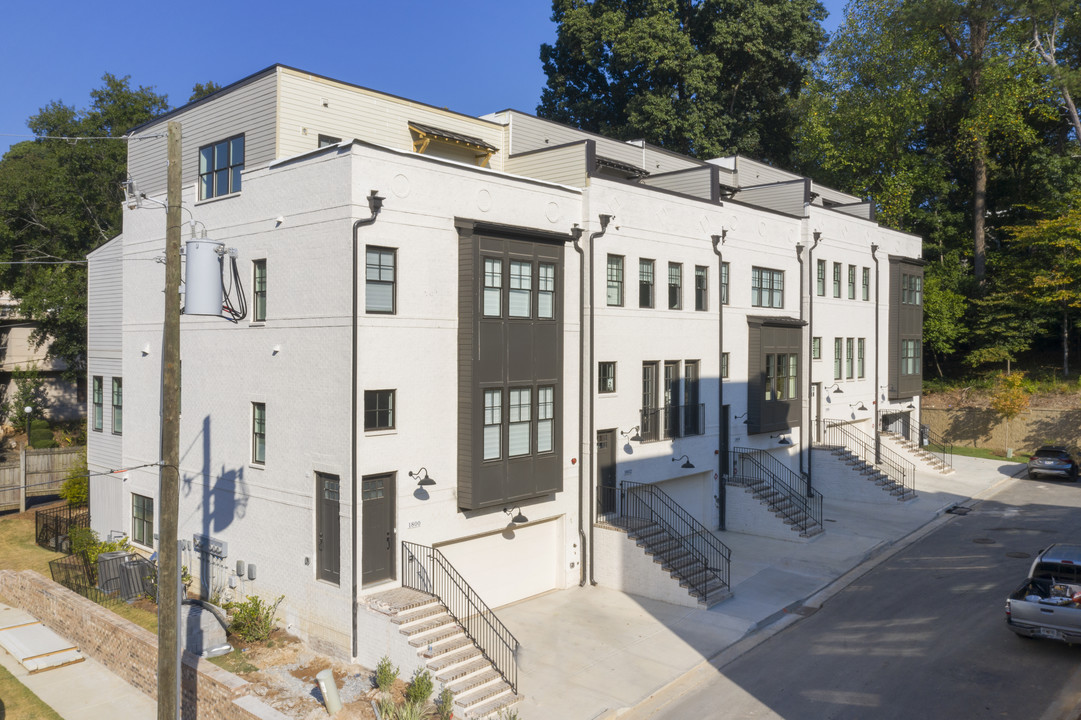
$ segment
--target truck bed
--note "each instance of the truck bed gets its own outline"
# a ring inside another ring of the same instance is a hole
[[[1027,580],[1007,598],[1006,610],[1008,627],[1017,634],[1026,637],[1041,637],[1070,643],[1081,642],[1081,584],[1057,583],[1050,579]]]

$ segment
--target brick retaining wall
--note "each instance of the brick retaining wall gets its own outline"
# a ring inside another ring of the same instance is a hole
[[[0,570],[0,595],[6,602],[31,614],[45,625],[78,646],[82,652],[99,662],[122,679],[152,698],[156,698],[157,646],[156,635],[33,571]],[[189,653],[184,653],[182,677],[182,717],[186,720],[288,720],[286,716],[250,696],[250,684],[233,674]]]

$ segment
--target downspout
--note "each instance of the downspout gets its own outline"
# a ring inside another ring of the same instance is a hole
[[[813,455],[813,446],[815,439],[813,435],[809,435],[809,447],[807,461],[807,496],[812,497]],[[808,395],[807,432],[811,433],[813,409],[810,399],[809,391],[813,383],[813,358],[808,357]],[[816,268],[813,262],[813,252],[820,242],[822,233],[816,229],[813,233],[813,243],[807,251],[808,273],[816,273],[815,277],[817,283],[817,275]],[[810,341],[813,347],[814,332],[813,325],[813,299],[817,291],[817,287],[808,292],[808,323]]]
[[[803,259],[803,253],[806,248],[803,243],[797,243],[796,248],[797,260],[799,267],[799,277],[800,321],[804,321],[804,313],[803,302],[805,283]],[[804,475],[804,444],[806,432],[800,432],[801,439],[798,450],[799,468],[800,475]],[[810,353],[808,351],[806,359],[809,366],[811,361],[809,357]],[[809,406],[809,385],[807,391]]]
[[[879,260],[877,256],[878,244],[871,244],[871,252],[875,265],[875,378],[874,382],[875,406],[875,416],[873,432],[875,439],[875,460],[876,464],[880,462],[881,439],[879,430],[880,426],[880,388],[879,384],[880,320],[880,294]]]
[[[589,352],[588,373],[590,378],[589,389],[589,442],[592,443],[590,452],[589,503],[589,578],[591,586],[597,584],[594,575],[594,529],[593,514],[595,510],[595,430],[594,426],[595,418],[594,406],[596,374],[594,364],[595,335],[594,324],[595,239],[603,236],[614,215],[600,214],[599,219],[601,229],[591,234],[589,238],[590,251],[589,274]]]
[[[584,441],[585,405],[582,393],[582,369],[585,364],[585,336],[583,331],[585,307],[584,300],[585,289],[584,256],[584,252],[580,244],[580,239],[583,231],[576,222],[571,231],[574,249],[580,257],[579,320],[579,390],[578,413],[578,441],[579,455],[584,448]],[[580,573],[580,587],[586,584],[586,563],[581,559],[584,555],[586,543],[585,520],[583,509],[583,493],[584,463],[578,462],[578,488],[579,544],[581,556],[579,561]]]
[[[352,266],[351,375],[352,382],[351,411],[351,515],[352,560],[351,564],[352,586],[352,657],[357,657],[359,652],[357,628],[358,610],[358,572],[357,568],[358,524],[357,482],[358,462],[357,452],[358,438],[358,373],[357,368],[358,346],[359,264],[359,228],[374,223],[382,207],[384,199],[376,190],[371,190],[367,200],[371,214],[369,218],[356,220],[353,225],[352,238]]]
[[[718,450],[720,457],[720,469],[717,500],[718,514],[718,527],[720,531],[726,531],[726,482],[729,470],[728,463],[730,459],[728,455],[729,437],[728,419],[724,401],[723,362],[723,309],[724,305],[723,264],[723,255],[721,250],[728,231],[723,227],[720,234],[711,236],[713,250],[718,258],[718,270],[717,279],[719,291],[718,296],[718,394],[720,423],[718,437]]]

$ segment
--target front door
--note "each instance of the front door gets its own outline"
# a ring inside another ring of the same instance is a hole
[[[362,478],[361,496],[362,502],[362,583],[366,585],[395,577],[395,530],[394,515],[395,480],[394,473],[380,475],[375,475]]]
[[[339,476],[316,472],[316,488],[317,574],[319,579],[338,584],[340,580],[340,524],[339,503],[340,481]]]
[[[597,460],[599,487],[598,510],[598,516],[613,515],[617,510],[616,485],[616,446],[615,429],[598,431],[597,436]]]

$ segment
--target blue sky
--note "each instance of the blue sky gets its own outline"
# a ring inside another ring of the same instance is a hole
[[[54,99],[84,109],[105,73],[131,76],[132,86],[152,86],[176,107],[187,101],[194,83],[212,81],[226,85],[273,64],[278,63],[472,115],[512,108],[533,113],[545,81],[539,58],[540,44],[555,41],[550,0],[429,0],[284,2],[273,0],[256,3],[222,0],[213,4],[199,0],[174,7],[164,3],[98,5],[68,0],[44,4],[15,1],[0,11],[5,30],[0,53],[0,154],[27,136],[26,119]],[[825,29],[833,30],[840,20],[845,0],[824,0],[830,13]]]

